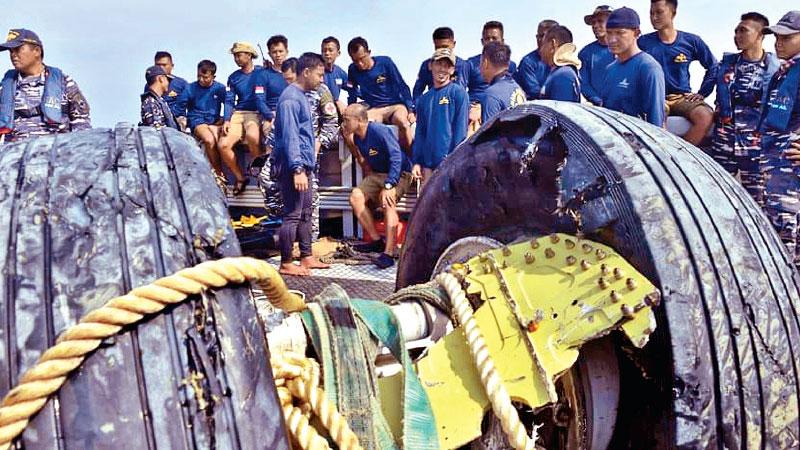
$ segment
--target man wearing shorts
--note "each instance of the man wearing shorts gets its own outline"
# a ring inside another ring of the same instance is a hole
[[[390,267],[394,264],[394,255],[396,247],[396,231],[399,221],[396,205],[398,200],[409,190],[412,180],[410,160],[403,152],[391,128],[382,124],[369,121],[368,110],[363,104],[352,104],[345,110],[342,126],[344,131],[354,137],[354,142],[361,154],[365,157],[370,173],[362,181],[359,187],[353,189],[350,198],[350,203],[363,229],[374,240],[369,250],[383,251],[373,264],[382,269]],[[386,228],[386,239],[384,244],[376,230],[370,207],[382,207]]]
[[[219,142],[219,150],[222,161],[236,177],[235,183],[232,191],[233,195],[238,195],[244,190],[249,181],[237,163],[233,148],[239,141],[244,140],[252,156],[257,157],[261,152],[261,131],[262,119],[271,121],[274,117],[273,113],[266,104],[265,91],[260,74],[261,68],[255,66],[253,61],[258,55],[254,46],[246,42],[236,42],[230,50],[239,69],[231,74],[228,79],[224,113],[224,122],[222,128],[222,136]]]
[[[697,35],[677,30],[674,25],[678,0],[651,0],[650,15],[651,22],[656,31],[639,38],[638,44],[641,49],[652,56],[661,66],[664,72],[666,84],[666,102],[669,116],[682,116],[691,122],[691,128],[682,138],[694,145],[699,145],[713,125],[713,113],[711,107],[703,101],[712,93],[715,84],[714,71],[717,65],[717,60],[703,40]],[[689,68],[692,61],[699,61],[707,71],[698,93],[693,93],[690,84]]]
[[[416,119],[413,109],[413,103],[410,90],[393,61],[387,56],[372,56],[367,41],[361,37],[356,37],[348,43],[348,52],[353,62],[348,68],[348,86],[350,90],[348,103],[354,104],[359,96],[369,108],[368,113],[370,120],[386,124],[393,124],[398,127],[401,145],[405,149],[410,151],[413,139],[412,126]]]

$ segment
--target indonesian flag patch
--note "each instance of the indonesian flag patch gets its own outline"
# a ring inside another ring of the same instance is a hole
[[[262,86],[255,86],[255,94],[264,94],[265,92],[264,87]]]

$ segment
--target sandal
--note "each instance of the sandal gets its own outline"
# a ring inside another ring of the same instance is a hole
[[[249,179],[250,178],[246,177],[244,179],[236,181],[232,189],[232,194],[233,196],[237,196],[244,192],[246,188],[246,187],[249,183]]]

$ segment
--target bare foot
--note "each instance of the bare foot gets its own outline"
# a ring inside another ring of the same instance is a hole
[[[311,274],[309,270],[305,267],[296,265],[292,263],[281,263],[280,270],[279,268],[279,273],[286,275],[303,276],[310,276]]]
[[[302,267],[309,269],[329,269],[331,265],[320,262],[316,257],[312,256],[308,256],[301,259],[301,263]]]

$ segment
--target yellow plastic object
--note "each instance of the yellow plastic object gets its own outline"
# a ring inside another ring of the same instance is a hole
[[[620,328],[637,348],[644,346],[657,325],[651,308],[658,304],[660,296],[655,286],[609,247],[563,234],[556,234],[489,251],[452,270],[462,280],[470,300],[481,305],[475,314],[493,360],[512,399],[535,408],[557,401],[554,381],[576,362],[580,345]],[[441,448],[457,448],[480,436],[482,418],[490,406],[461,329],[457,329],[429,349],[428,354],[417,363],[418,374],[430,398],[439,431]]]
[[[234,220],[232,222],[232,226],[236,229],[249,228],[253,227],[258,224],[263,220],[267,219],[267,216],[258,217],[251,215],[243,215],[238,221]]]

